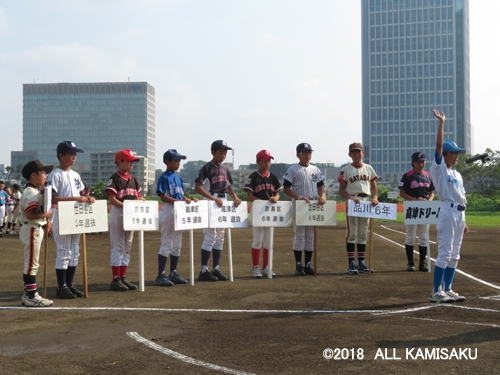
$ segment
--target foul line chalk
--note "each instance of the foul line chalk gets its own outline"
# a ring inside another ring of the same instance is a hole
[[[480,279],[457,268],[455,272],[463,275],[477,282],[490,287],[496,289],[500,290],[500,286],[495,285],[484,280]],[[398,246],[404,248],[404,246],[379,234],[374,232],[374,234],[381,238]],[[388,230],[394,231],[399,233],[403,233],[404,232],[399,232],[386,227],[382,225],[381,227]],[[435,258],[429,258],[434,262],[435,262]]]
[[[456,321],[452,321],[437,319],[424,318],[403,316],[402,318],[417,320],[429,321],[433,322],[444,323],[461,324],[465,325],[484,326],[495,328],[500,328],[500,325],[483,323],[470,322]]]
[[[153,342],[144,338],[135,332],[127,332],[127,335],[138,342],[145,345],[150,348],[167,355],[180,360],[187,363],[212,370],[235,375],[256,375],[251,373],[246,372],[232,369],[209,363],[195,359],[156,344]]]

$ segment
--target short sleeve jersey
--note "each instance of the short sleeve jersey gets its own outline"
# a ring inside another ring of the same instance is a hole
[[[299,164],[294,164],[284,173],[284,181],[283,185],[289,187],[294,192],[300,196],[306,197],[309,199],[315,199],[318,193],[318,187],[324,186],[324,176],[319,168],[310,164],[306,167]]]
[[[20,217],[21,223],[27,222],[36,225],[46,225],[46,218],[34,220],[29,220],[26,215],[27,212],[34,210],[39,209],[40,212],[43,212],[43,208],[44,200],[42,193],[36,188],[29,186],[24,190],[21,198],[20,205]]]
[[[415,172],[414,170],[410,170],[402,176],[402,178],[399,184],[399,189],[401,189],[407,194],[415,198],[421,198],[428,199],[430,192],[434,191],[435,189],[432,181],[431,176],[428,172],[424,171],[420,174]]]
[[[454,169],[448,168],[442,157],[436,152],[434,162],[431,167],[431,172],[436,190],[440,200],[465,205],[467,202],[462,177],[460,173]]]
[[[130,174],[124,175],[118,172],[117,172],[112,175],[108,181],[106,189],[106,193],[109,195],[114,195],[121,203],[125,200],[137,200],[141,195],[141,188],[136,178]]]
[[[371,165],[363,163],[363,165],[359,167],[356,167],[351,164],[347,165],[342,169],[338,178],[338,182],[346,183],[346,192],[350,195],[354,195],[363,193],[371,196],[371,182],[377,180],[378,177]]]
[[[165,195],[174,199],[179,200],[183,200],[184,191],[182,178],[174,172],[166,170],[159,178],[157,184],[157,195]]]
[[[259,171],[255,171],[250,175],[248,180],[244,187],[244,190],[251,191],[256,198],[263,200],[268,200],[274,195],[282,189],[281,183],[280,183],[278,178],[273,174],[269,172],[266,176],[262,175]]]
[[[223,164],[218,165],[210,161],[201,168],[199,172],[198,176],[195,181],[201,183],[203,186],[204,190],[210,193],[227,193],[229,186],[233,184],[233,181],[230,173],[227,167]]]
[[[8,193],[5,191],[3,189],[0,193],[0,203],[1,205],[5,205],[7,201],[7,200],[9,197]]]
[[[48,184],[52,186],[52,193],[54,196],[65,197],[73,197],[80,196],[80,192],[84,189],[83,183],[79,174],[73,170],[65,171],[58,167],[53,170],[48,179]]]

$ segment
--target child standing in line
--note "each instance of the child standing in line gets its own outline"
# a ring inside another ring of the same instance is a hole
[[[52,214],[51,209],[44,213],[44,198],[40,190],[44,185],[47,179],[46,174],[52,172],[53,166],[46,166],[37,159],[26,164],[22,170],[22,174],[28,183],[20,202],[20,220],[25,224],[21,227],[20,238],[24,246],[24,268],[23,273],[24,289],[24,293],[21,300],[22,305],[29,307],[47,307],[52,305],[54,301],[43,298],[37,292],[36,276],[39,265],[39,254],[44,235],[43,227],[51,224],[48,220]]]
[[[5,234],[4,227],[5,212],[7,200],[9,198],[9,194],[4,190],[5,188],[5,183],[4,181],[0,181],[0,237],[4,237],[4,232]]]
[[[69,141],[64,141],[57,145],[57,154],[60,164],[57,168],[55,168],[49,177],[49,184],[52,188],[52,204],[54,205],[53,216],[53,237],[56,244],[56,273],[58,285],[56,296],[62,299],[72,299],[78,297],[83,297],[83,292],[76,288],[73,283],[79,256],[79,248],[80,234],[75,234],[61,235],[59,232],[59,219],[57,211],[57,203],[65,201],[74,201],[82,203],[92,203],[96,200],[92,197],[82,197],[80,194],[84,187],[80,175],[70,168],[76,163],[77,153],[81,153],[84,151],[77,148],[73,142]]]
[[[130,252],[133,239],[134,231],[125,231],[123,228],[123,204],[124,200],[145,200],[141,196],[141,188],[136,178],[129,173],[133,170],[134,162],[141,161],[128,149],[122,149],[115,156],[115,163],[118,167],[118,171],[111,176],[107,183],[106,192],[109,197],[109,201],[112,206],[110,213],[111,264],[113,279],[109,288],[113,291],[120,291],[137,290],[138,286],[128,282],[126,275],[128,266],[130,259]]]
[[[163,203],[159,218],[161,234],[161,246],[158,255],[158,275],[156,279],[156,284],[162,286],[171,286],[174,284],[186,284],[188,281],[179,276],[177,272],[177,266],[181,251],[183,231],[175,231],[174,203],[177,201],[184,201],[189,205],[192,200],[184,196],[183,180],[175,173],[180,167],[181,160],[186,159],[186,156],[179,154],[176,149],[168,149],[163,156],[163,160],[166,165],[167,169],[159,178],[157,184],[157,193]],[[167,261],[170,255],[170,271],[168,277],[165,272]],[[194,197],[194,202],[199,201]]]
[[[278,202],[280,196],[279,192],[282,188],[278,178],[274,174],[269,171],[271,164],[271,159],[275,159],[268,150],[260,150],[256,156],[256,161],[260,169],[252,173],[249,177],[249,179],[244,188],[246,191],[250,202],[257,200],[267,200],[273,203]],[[271,227],[260,227],[252,226],[253,235],[252,250],[252,260],[253,264],[252,275],[255,278],[261,278],[268,275],[269,271],[268,264],[268,254],[271,241]],[[260,271],[259,266],[260,250],[263,244],[263,261],[262,272]]]
[[[326,202],[324,183],[324,176],[318,167],[310,164],[313,150],[310,144],[306,143],[301,143],[296,148],[296,153],[299,163],[292,166],[288,169],[284,176],[284,193],[291,197],[294,209],[295,210],[295,200],[304,200],[308,203],[319,195],[318,204],[323,206]],[[312,255],[314,250],[314,226],[296,226],[294,222],[294,235],[293,247],[296,264],[295,276],[314,275],[314,270],[311,264]],[[305,262],[302,264],[302,251],[304,251]]]
[[[468,227],[465,222],[466,196],[461,174],[453,168],[458,164],[459,153],[465,153],[465,149],[458,147],[453,141],[444,141],[444,126],[446,119],[445,114],[433,109],[434,115],[439,121],[436,139],[436,148],[433,165],[431,167],[431,172],[438,196],[442,203],[437,226],[438,255],[434,267],[434,284],[430,299],[431,302],[463,302],[466,298],[451,290],[457,265],[460,258],[460,250],[464,234],[468,233]]]
[[[11,230],[9,234],[14,235],[16,234],[16,225],[19,218],[19,206],[22,195],[20,191],[20,186],[17,184],[13,184],[12,187],[12,199],[14,203],[14,204],[10,218],[10,222],[9,225],[11,226]]]
[[[339,193],[345,200],[347,205],[353,202],[358,205],[362,200],[367,201],[371,195],[372,206],[378,205],[378,190],[376,181],[378,177],[371,165],[363,163],[364,150],[361,143],[353,143],[349,145],[349,155],[352,159],[352,163],[344,167],[341,171],[337,181],[340,183]],[[347,228],[346,244],[348,260],[348,274],[369,273],[370,271],[364,260],[366,248],[367,236],[369,219],[361,217],[353,217],[347,215],[348,210],[346,208]],[[357,244],[358,258],[359,265],[354,261],[355,247]]]
[[[233,182],[231,175],[227,167],[223,164],[227,154],[227,150],[233,150],[222,140],[217,140],[212,143],[211,148],[212,160],[204,165],[200,170],[196,180],[195,191],[203,196],[205,199],[215,201],[218,207],[222,207],[227,198],[228,193],[233,198],[235,208],[242,202],[237,196],[231,186]],[[204,240],[201,249],[201,257],[202,267],[198,279],[200,281],[227,281],[228,277],[221,272],[219,268],[223,245],[225,232],[224,228],[203,228]],[[213,253],[213,269],[211,273],[208,267],[209,260]]]

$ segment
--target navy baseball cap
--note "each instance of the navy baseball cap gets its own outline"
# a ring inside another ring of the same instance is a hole
[[[83,150],[77,148],[75,144],[71,141],[64,141],[60,143],[59,143],[57,147],[57,151],[58,155],[60,153],[66,154],[67,153],[83,153]]]
[[[296,148],[296,153],[298,154],[305,151],[313,151],[312,146],[308,143],[300,143]]]
[[[163,156],[163,160],[164,162],[168,160],[174,160],[176,161],[186,159],[186,156],[179,154],[176,149],[170,149],[166,151]]]
[[[412,162],[426,161],[426,157],[425,153],[421,152],[416,152],[411,155]]]
[[[39,171],[43,170],[47,173],[49,173],[53,170],[54,166],[52,165],[45,165],[39,160],[35,160],[28,162],[22,169],[22,176],[27,180],[29,180],[32,173],[36,173]]]
[[[443,143],[443,147],[442,151],[443,153],[452,152],[465,153],[466,151],[465,149],[458,147],[456,143],[451,141],[444,141]]]
[[[211,146],[211,150],[219,150],[221,149],[232,150],[232,148],[228,146],[226,142],[222,140],[217,140],[213,142]]]

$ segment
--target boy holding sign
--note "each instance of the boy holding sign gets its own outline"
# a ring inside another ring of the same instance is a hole
[[[323,205],[326,203],[324,184],[324,176],[318,167],[309,164],[311,160],[313,151],[311,145],[307,143],[301,143],[296,148],[296,153],[299,163],[292,166],[288,169],[284,176],[284,193],[293,198],[293,204],[295,204],[295,200],[304,200],[308,203],[319,195],[318,204]],[[296,264],[296,276],[314,275],[314,270],[311,265],[311,261],[314,249],[314,226],[296,226],[294,222],[294,235],[293,247]],[[302,251],[304,251],[305,262],[302,264]]]
[[[345,200],[347,204],[368,200],[370,194],[373,207],[378,204],[378,191],[376,181],[378,177],[371,165],[363,163],[364,150],[361,143],[353,143],[349,145],[349,155],[352,159],[352,163],[344,167],[341,171],[337,181],[340,183],[339,193]],[[370,271],[364,260],[365,256],[369,218],[347,216],[347,211],[346,209],[347,223],[347,229],[346,244],[348,260],[348,274],[369,273]],[[358,258],[359,265],[354,261],[355,247],[357,244]]]
[[[256,156],[256,161],[260,169],[252,173],[249,177],[249,179],[244,187],[247,193],[249,202],[257,200],[268,200],[275,204],[280,198],[279,192],[282,188],[280,183],[277,177],[269,171],[271,164],[271,159],[275,159],[268,150],[260,150]],[[255,278],[262,278],[263,275],[267,277],[269,271],[268,266],[268,256],[271,239],[271,227],[260,227],[252,226],[253,233],[252,252],[253,269],[251,274]],[[263,245],[263,268],[261,273],[259,267],[260,249]]]
[[[156,284],[162,286],[171,286],[174,284],[186,284],[188,281],[180,277],[176,271],[181,249],[183,231],[175,231],[174,205],[175,201],[184,201],[189,205],[192,200],[184,196],[183,180],[175,172],[179,169],[181,160],[186,159],[186,156],[180,154],[174,149],[169,149],[164,154],[163,159],[167,169],[159,178],[157,184],[157,193],[163,203],[159,218],[161,233],[161,246],[158,255],[158,275],[156,279]],[[165,273],[168,255],[170,258],[170,271],[168,277]],[[197,202],[196,197],[193,201]]]

